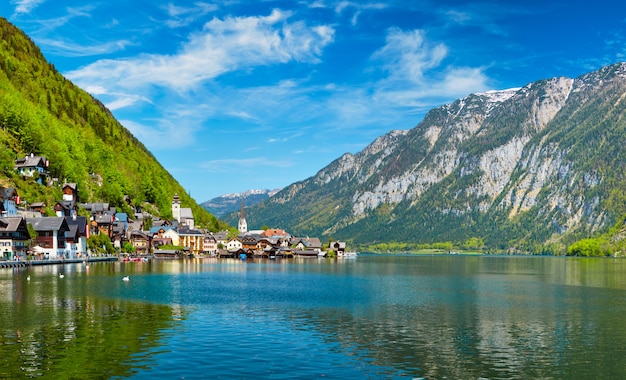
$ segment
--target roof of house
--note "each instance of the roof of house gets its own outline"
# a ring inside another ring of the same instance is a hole
[[[335,242],[330,243],[330,249],[336,249],[334,248],[345,249],[346,247],[346,243],[344,242],[335,241]]]
[[[47,160],[45,156],[38,156],[30,155],[23,158],[20,158],[15,161],[15,168],[38,167],[46,167],[46,162]]]
[[[7,188],[0,188],[1,189],[0,194],[0,198],[5,199],[9,199],[14,197],[17,196],[17,191],[15,188],[9,187]]]
[[[75,201],[62,200],[62,201],[57,202],[55,205],[55,209],[58,207],[65,210],[76,210],[76,205]]]
[[[226,240],[228,237],[229,232],[227,231],[221,231],[212,234],[215,238],[217,240]]]
[[[120,222],[115,222],[114,224],[113,222],[112,230],[114,234],[120,235],[124,233],[124,223]]]
[[[149,240],[150,238],[150,236],[146,233],[142,231],[131,231],[131,238],[136,239],[144,239]]]
[[[180,215],[181,219],[193,219],[193,213],[191,208],[181,208],[180,211]]]
[[[129,226],[128,229],[131,230],[135,230],[139,231],[142,230],[143,222],[140,220],[133,220],[129,222]]]
[[[197,235],[202,236],[204,235],[202,231],[193,229],[183,228],[179,230],[179,235]]]
[[[21,228],[25,228],[25,225],[20,225],[25,222],[23,221],[25,220],[21,217],[2,217],[4,218],[0,218],[0,231],[7,232],[13,232],[17,231]]]
[[[85,209],[92,212],[102,212],[110,210],[110,208],[109,203],[83,203],[79,205]]]
[[[128,214],[126,213],[120,212],[115,214],[115,219],[121,222],[128,222]]]
[[[302,242],[304,246],[311,249],[316,248],[321,248],[322,244],[318,237],[311,237],[313,238],[306,237],[308,238],[300,238],[296,240],[296,244],[300,242]]]
[[[100,214],[95,216],[94,220],[99,224],[112,224],[114,220],[114,216],[111,214],[106,213],[104,214]]]
[[[75,237],[80,236],[80,234],[78,230],[78,225],[68,225],[68,231],[66,231],[66,237]]]
[[[291,235],[285,231],[281,229],[267,229],[263,234],[264,236],[269,237],[287,237]]]
[[[81,216],[71,217],[67,216],[65,219],[67,224],[69,228],[70,233],[74,236],[76,231],[78,231],[82,237],[86,234],[87,219],[85,216]]]
[[[155,234],[159,232],[162,228],[164,232],[166,232],[174,228],[173,226],[169,225],[155,226],[153,225],[149,230],[151,234]]]
[[[41,218],[28,218],[27,223],[31,224],[36,231],[58,231],[62,230],[66,231],[70,229],[64,217],[43,217]]]

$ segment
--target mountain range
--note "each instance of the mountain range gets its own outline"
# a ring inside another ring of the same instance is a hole
[[[574,240],[600,233],[622,222],[626,211],[626,176],[624,172],[626,160],[626,63],[617,63],[576,78],[559,77],[536,81],[520,88],[474,94],[431,110],[418,125],[409,130],[394,130],[380,137],[356,154],[345,154],[311,177],[286,187],[272,197],[246,210],[248,226],[262,224],[286,228],[295,234],[345,240],[364,246],[392,241],[431,244],[439,242],[462,243],[471,239],[498,250],[561,251]],[[225,221],[235,223],[236,214],[224,216]]]
[[[212,214],[218,217],[222,217],[226,214],[239,211],[243,200],[245,206],[247,207],[252,206],[263,201],[276,194],[280,189],[271,190],[265,189],[261,189],[259,190],[249,190],[242,193],[236,193],[226,194],[199,204]]]

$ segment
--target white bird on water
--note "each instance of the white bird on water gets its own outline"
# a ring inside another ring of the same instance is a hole
[[[124,281],[129,281],[129,279],[130,281],[129,276],[125,276],[121,279]]]
[[[59,274],[59,278],[64,278],[64,274],[60,273]]]
[[[27,281],[30,281],[31,279],[30,275],[27,276]]]

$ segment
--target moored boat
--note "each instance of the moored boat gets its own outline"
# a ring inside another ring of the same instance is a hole
[[[338,257],[345,258],[356,258],[358,255],[358,253],[354,251],[346,251],[341,253],[340,254],[339,252]]]

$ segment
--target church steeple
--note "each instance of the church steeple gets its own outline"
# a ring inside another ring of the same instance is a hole
[[[172,211],[173,217],[176,221],[180,222],[180,213],[181,215],[180,207],[180,201],[179,197],[176,192],[173,198],[172,203]]]
[[[248,232],[247,223],[245,218],[244,203],[244,196],[242,196],[241,208],[240,213],[238,224],[238,229],[240,233],[240,234],[244,234]]]

